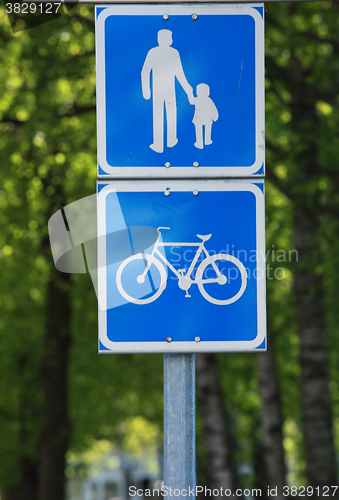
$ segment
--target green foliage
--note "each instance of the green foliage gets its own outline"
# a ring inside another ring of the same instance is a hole
[[[68,15],[36,28],[12,35],[4,7],[0,9],[1,36],[4,41],[0,49],[1,66],[0,83],[1,92],[0,109],[0,146],[2,161],[0,173],[0,265],[1,281],[0,306],[0,345],[3,356],[0,371],[3,389],[0,395],[0,456],[6,457],[0,470],[0,490],[6,490],[19,479],[19,462],[22,455],[36,457],[41,423],[40,369],[46,313],[46,286],[53,264],[47,241],[47,221],[52,214],[62,207],[95,191],[96,165],[94,19],[93,9],[86,6],[79,6]],[[162,399],[162,361],[160,356],[97,357],[97,305],[93,287],[88,276],[73,276],[72,294],[73,312],[73,345],[70,372],[70,412],[73,419],[73,448],[83,449],[90,439],[102,437],[124,441],[126,433],[121,430],[121,421],[142,415],[161,429]]]
[[[267,149],[266,216],[267,298],[269,335],[268,346],[274,348],[279,385],[281,393],[288,475],[291,484],[305,484],[305,476],[302,419],[300,406],[301,390],[298,329],[295,310],[294,281],[293,274],[297,265],[310,266],[323,279],[323,299],[326,305],[331,357],[331,389],[336,426],[336,440],[338,444],[338,319],[338,220],[339,210],[338,127],[339,123],[338,94],[339,9],[336,3],[327,2],[303,3],[266,3],[266,131]],[[237,446],[237,455],[240,462],[251,463],[260,440],[259,423],[261,407],[254,356],[238,354],[234,355],[220,355],[219,366],[227,407],[231,417],[233,433]],[[313,214],[315,226],[319,228],[319,244],[302,265],[295,249],[293,227],[294,210],[297,205],[303,207]],[[300,113],[302,109],[309,109],[307,116]]]
[[[314,227],[318,229],[318,245],[306,256],[298,256],[298,263],[288,263],[289,278],[280,283],[268,282],[269,323],[273,334],[277,357],[285,423],[286,447],[289,465],[289,478],[301,483],[303,479],[302,423],[299,402],[300,396],[300,376],[297,328],[294,310],[293,283],[293,272],[296,265],[312,270],[322,279],[322,290],[309,290],[309,294],[317,294],[318,301],[325,301],[331,349],[331,383],[334,414],[338,413],[337,372],[338,310],[334,302],[335,292],[338,287],[338,277],[336,272],[337,256],[334,250],[338,243],[337,221],[339,213],[338,183],[339,179],[338,158],[338,63],[339,41],[338,35],[339,13],[337,2],[317,2],[313,3],[267,4],[266,43],[267,91],[266,95],[267,153],[267,165],[268,177],[275,187],[274,191],[267,189],[267,230],[268,242],[280,240],[282,247],[293,249],[293,215],[297,207],[305,210],[314,221]],[[286,196],[280,210],[274,206],[277,197],[282,199],[281,193]],[[276,228],[270,223],[276,221]]]

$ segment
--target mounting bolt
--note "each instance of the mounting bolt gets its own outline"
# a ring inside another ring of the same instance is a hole
[[[164,14],[163,17],[164,20],[168,20],[169,19],[169,15],[168,14]]]
[[[196,196],[197,196],[199,192],[197,191],[199,190],[195,189],[193,191],[193,195]]]
[[[201,338],[200,340],[200,337],[196,336],[198,337],[195,337],[195,342],[200,342]]]
[[[199,167],[199,162],[195,161],[193,164],[194,167],[197,168]]]
[[[171,337],[167,337],[166,340],[167,343],[171,343],[172,342],[172,338]]]
[[[197,14],[192,14],[191,16],[192,20],[197,20],[198,17]]]
[[[171,195],[170,194],[170,188],[166,188],[165,192],[164,190],[164,195],[167,196]]]
[[[165,165],[166,168],[170,168],[171,164],[168,162],[166,162]]]

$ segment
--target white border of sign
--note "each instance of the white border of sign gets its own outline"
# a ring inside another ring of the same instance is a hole
[[[97,122],[98,162],[107,175],[99,174],[98,177],[102,179],[113,177],[122,179],[135,178],[200,178],[243,177],[255,176],[263,164],[263,172],[256,175],[263,178],[265,171],[265,121],[264,112],[265,108],[264,93],[264,20],[254,7],[264,7],[264,3],[248,4],[212,4],[207,5],[201,4],[177,5],[173,4],[163,5],[116,5],[112,6],[100,5],[95,8],[105,8],[96,19],[96,55],[97,77]],[[198,168],[191,166],[174,166],[167,169],[163,164],[156,167],[137,166],[133,167],[112,166],[107,163],[106,156],[106,137],[105,68],[105,21],[108,16],[115,15],[138,15],[143,16],[158,15],[191,15],[194,13],[198,15],[251,15],[255,21],[255,60],[256,73],[255,77],[256,93],[256,162],[250,167],[220,166],[202,166]]]
[[[97,186],[110,183],[98,193],[97,207],[98,227],[98,262],[106,262],[106,197],[113,192],[163,192],[169,188],[171,192],[192,192],[196,188],[199,192],[208,191],[249,191],[255,193],[257,210],[256,215],[257,237],[257,276],[264,277],[257,280],[258,335],[253,341],[202,341],[198,342],[192,341],[174,341],[170,343],[164,342],[112,342],[107,335],[106,311],[99,308],[99,340],[110,351],[98,349],[100,354],[130,353],[150,353],[236,352],[263,351],[267,349],[256,349],[266,339],[266,279],[265,256],[265,235],[264,194],[255,183],[265,183],[260,178],[252,180],[210,180],[204,181],[200,180],[184,180],[174,181],[170,180],[146,181],[98,181]],[[106,276],[106,267],[98,267],[98,303],[106,304],[107,295]]]

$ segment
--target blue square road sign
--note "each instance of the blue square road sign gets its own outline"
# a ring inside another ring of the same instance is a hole
[[[98,143],[98,173],[100,178],[111,177],[119,178],[247,177],[264,175],[264,37],[263,4],[246,4],[240,5],[224,4],[200,5],[128,5],[100,6],[96,8],[97,96]]]
[[[99,349],[100,353],[164,352],[219,352],[265,350],[266,331],[264,213],[264,181],[255,180],[183,181],[166,180],[150,181],[98,181],[98,235]]]

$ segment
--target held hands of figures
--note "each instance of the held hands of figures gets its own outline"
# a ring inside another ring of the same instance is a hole
[[[151,93],[150,88],[147,88],[143,89],[143,95],[144,99],[149,100],[151,96]],[[191,91],[187,93],[187,96],[190,104],[193,105],[194,105],[194,99],[193,88]]]
[[[193,105],[194,103],[194,99],[193,90],[191,86],[189,93],[188,91],[187,96],[190,104]]]

